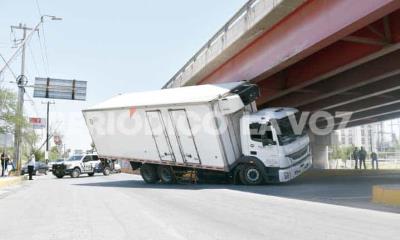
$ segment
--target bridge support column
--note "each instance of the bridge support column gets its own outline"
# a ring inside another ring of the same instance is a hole
[[[316,135],[312,133],[309,133],[311,144],[313,163],[313,168],[316,169],[329,169],[329,163],[328,148],[331,144],[332,146],[334,134],[325,135],[319,136],[321,135]]]

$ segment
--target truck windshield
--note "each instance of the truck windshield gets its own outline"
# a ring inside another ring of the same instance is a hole
[[[302,130],[300,134],[296,134],[294,131],[289,119],[289,117],[287,117],[280,119],[276,119],[276,121],[278,125],[280,130],[280,134],[278,134],[278,140],[280,145],[286,145],[291,143],[297,139],[305,135],[306,134],[306,130],[305,128],[303,129]]]
[[[67,161],[74,161],[81,160],[82,159],[82,155],[74,155],[70,157]]]

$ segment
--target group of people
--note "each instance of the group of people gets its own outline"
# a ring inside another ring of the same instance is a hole
[[[11,163],[12,169],[13,170],[15,170],[15,167],[10,158],[8,154],[4,151],[1,154],[1,167],[0,165],[1,171],[1,177],[7,176],[9,163]],[[35,161],[35,155],[32,153],[30,157],[27,165],[28,165],[29,180],[33,180],[32,176],[34,171]]]
[[[368,154],[364,147],[362,147],[359,149],[356,147],[355,147],[352,154],[352,157],[355,161],[355,169],[362,169],[363,166],[365,170],[366,169],[366,159]],[[372,152],[370,155],[372,166],[373,169],[378,169],[378,156],[376,152]]]
[[[4,150],[1,155],[1,176],[4,177],[7,171],[8,165],[10,161],[10,159],[6,152]]]

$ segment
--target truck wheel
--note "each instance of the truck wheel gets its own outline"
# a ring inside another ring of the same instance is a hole
[[[246,164],[241,170],[240,173],[240,179],[243,184],[248,185],[257,185],[262,184],[264,180],[263,177],[262,173],[259,168],[255,165]]]
[[[103,171],[103,175],[106,176],[110,175],[111,171],[112,170],[108,167],[105,167]]]
[[[140,168],[140,172],[143,179],[146,183],[154,184],[154,183],[158,182],[159,178],[158,176],[156,167],[153,165],[147,164],[143,164]]]
[[[71,176],[73,178],[78,178],[79,177],[81,172],[80,173],[80,169],[76,168],[72,171]]]
[[[176,182],[175,175],[173,170],[172,167],[168,166],[160,165],[159,167],[158,165],[157,172],[159,177],[164,184],[172,184]]]
[[[62,174],[57,174],[56,177],[61,179],[62,178],[65,176]]]
[[[94,172],[92,173],[88,173],[89,178],[90,177],[94,176],[95,173]]]

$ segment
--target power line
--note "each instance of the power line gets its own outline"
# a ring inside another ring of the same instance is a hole
[[[39,1],[37,0],[35,0],[36,6],[40,17],[41,15],[42,17],[41,9],[40,8]]]
[[[1,53],[0,56],[4,62],[5,62],[6,66],[12,74],[15,79],[16,80],[17,80],[17,76],[16,75],[13,71],[11,67],[9,65],[7,61]],[[4,78],[1,82],[0,80],[0,85],[4,80]]]
[[[38,68],[38,65],[37,65],[35,57],[31,47],[30,44],[26,44],[28,45],[28,49],[29,49],[32,60],[34,64],[34,66],[36,70],[37,76],[41,76],[40,75]]]
[[[48,77],[49,73],[49,63],[47,51],[47,47],[45,34],[44,29],[44,24],[42,24],[42,29],[41,27],[43,38],[43,47],[42,45],[39,32],[38,30],[38,38],[40,45],[43,63],[45,68],[45,71]],[[39,0],[35,0],[36,6],[39,16],[42,16],[42,12],[40,7]],[[44,53],[44,58],[43,55],[43,51]],[[44,48],[44,52],[43,50]]]
[[[47,71],[47,75],[49,75],[49,71],[50,71],[48,55],[47,46],[45,32],[44,28],[44,24],[43,24],[41,29],[42,31],[43,38],[43,42],[45,54]]]
[[[43,45],[42,44],[40,36],[40,34],[38,31],[38,38],[40,49],[41,57],[43,64],[46,75],[49,76],[49,74],[46,63],[44,55]]]

